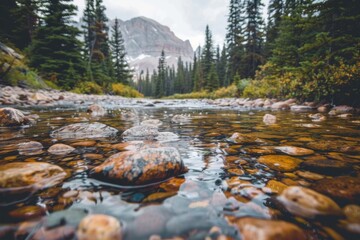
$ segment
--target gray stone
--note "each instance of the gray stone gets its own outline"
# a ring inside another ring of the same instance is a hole
[[[65,126],[60,128],[56,130],[51,133],[51,137],[61,139],[75,139],[90,138],[94,138],[115,137],[118,132],[118,130],[109,126],[106,125],[98,122],[93,122],[95,123],[78,123]]]

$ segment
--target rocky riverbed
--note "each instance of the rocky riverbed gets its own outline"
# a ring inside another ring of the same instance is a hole
[[[326,104],[300,103],[293,100],[279,101],[272,99],[166,100],[130,99],[113,96],[80,95],[56,91],[41,91],[4,87],[0,94],[0,170],[0,239],[229,239],[357,239],[360,235],[360,117],[356,109],[346,106],[331,106]]]

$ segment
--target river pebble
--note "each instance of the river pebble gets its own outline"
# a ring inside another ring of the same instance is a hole
[[[342,212],[339,206],[331,199],[326,196],[307,188],[296,186],[291,186],[284,190],[278,199],[285,207],[288,211],[296,215],[301,216],[305,218],[314,218],[320,216],[341,216]]]
[[[122,238],[122,228],[120,222],[115,218],[111,216],[100,214],[94,214],[86,217],[81,221],[78,227],[76,234],[78,240],[121,240]]]

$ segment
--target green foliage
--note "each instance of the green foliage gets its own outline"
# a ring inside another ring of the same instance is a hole
[[[235,81],[236,86],[239,92],[239,94],[242,94],[247,86],[250,84],[251,80],[252,79],[240,79],[237,81]],[[235,79],[237,79],[236,77],[235,75]]]
[[[115,83],[111,85],[112,92],[117,95],[125,97],[137,98],[141,98],[145,96],[144,95],[140,93],[136,90],[131,87],[130,86],[119,83]]]
[[[70,3],[72,0],[61,0],[57,1],[45,0],[43,2],[43,9],[44,23],[37,28],[34,38],[29,48],[30,65],[39,70],[40,74],[46,78],[55,79],[58,85],[67,90],[72,89],[80,78],[84,71],[84,66],[81,55],[81,44],[77,37],[80,32],[76,27],[70,25],[72,22],[71,17],[75,14],[76,6]]]
[[[74,93],[83,94],[103,94],[103,90],[101,86],[94,82],[90,82],[86,81],[85,82],[81,82],[77,84],[75,88],[72,90]]]
[[[121,33],[118,19],[116,17],[114,26],[112,28],[112,36],[110,42],[112,58],[114,70],[114,79],[116,82],[128,84],[129,80],[132,77],[130,73],[130,69],[128,64],[126,60],[126,54],[124,45],[124,41]]]
[[[223,87],[211,92],[203,90],[203,91],[194,92],[183,94],[175,94],[171,96],[167,98],[174,99],[202,99],[206,98],[210,99],[223,98],[234,97],[238,97],[238,91],[237,87],[233,84],[227,87]]]
[[[44,88],[48,87],[37,74],[26,66],[22,60],[17,59],[10,55],[4,53],[4,52],[0,51],[0,82],[6,85],[17,86],[20,84],[25,85],[29,87],[36,88]]]

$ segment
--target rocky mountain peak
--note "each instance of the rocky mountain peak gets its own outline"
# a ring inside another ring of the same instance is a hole
[[[161,24],[152,19],[142,16],[140,17],[136,17],[126,21],[119,20],[120,27],[125,43],[125,47],[129,59],[130,65],[134,68],[136,73],[149,69],[150,73],[157,68],[158,60],[162,50],[165,50],[166,61],[169,66],[175,65],[176,67],[177,59],[180,55],[184,62],[191,62],[193,57],[193,50],[189,40],[183,41],[174,34],[169,27]]]

